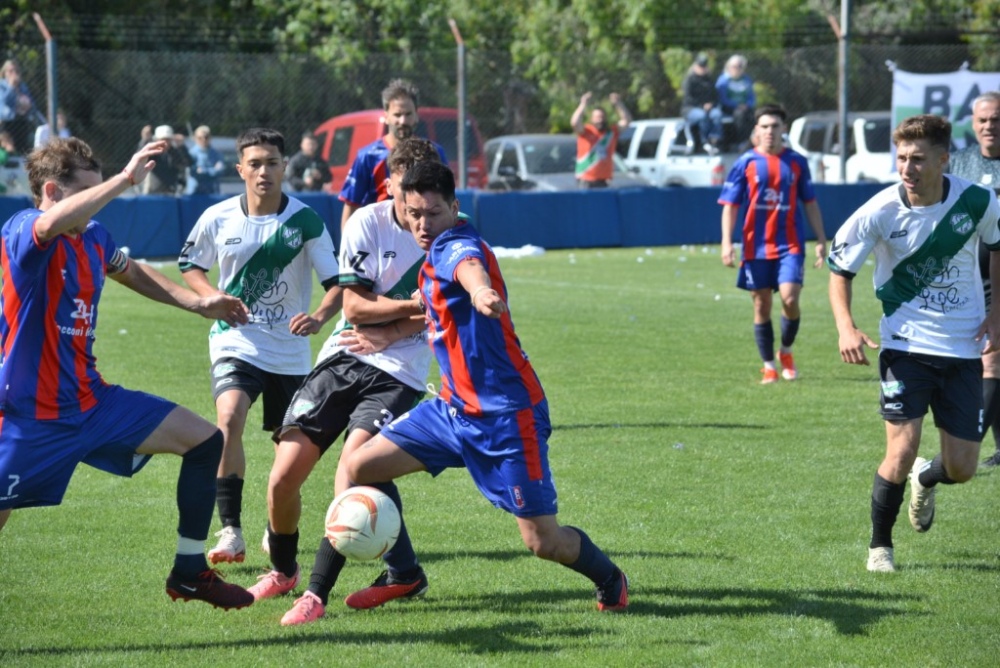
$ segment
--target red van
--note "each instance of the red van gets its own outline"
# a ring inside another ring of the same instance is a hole
[[[377,140],[387,132],[383,109],[373,109],[344,114],[330,118],[315,129],[314,133],[319,141],[321,155],[329,163],[333,179],[326,189],[335,194],[339,193],[359,149]],[[441,144],[458,182],[457,135],[458,112],[455,108],[419,107],[418,112],[419,120],[415,134]],[[467,132],[466,143],[467,156],[466,165],[467,176],[466,181],[468,188],[479,188],[483,186],[485,171],[482,140],[475,119],[467,114],[466,119]]]

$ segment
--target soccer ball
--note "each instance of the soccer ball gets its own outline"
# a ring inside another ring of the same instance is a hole
[[[334,548],[348,559],[357,560],[370,560],[378,558],[393,547],[400,531],[401,521],[398,509],[390,497],[373,487],[357,486],[348,489],[335,498],[328,509],[325,522],[326,537]]]

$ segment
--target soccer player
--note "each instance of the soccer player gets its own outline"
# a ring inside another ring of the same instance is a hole
[[[428,339],[442,372],[440,394],[398,417],[345,461],[351,483],[371,485],[384,490],[386,482],[416,471],[429,471],[433,476],[450,467],[466,467],[481,492],[491,503],[515,516],[524,543],[536,556],[562,564],[590,579],[597,586],[598,610],[621,611],[628,605],[628,583],[624,574],[581,530],[558,524],[556,494],[547,458],[550,424],[545,393],[517,338],[507,305],[507,292],[495,255],[470,224],[459,215],[453,173],[440,163],[419,163],[407,172],[401,184],[407,218],[418,245],[429,252],[419,274],[420,296],[427,309]]]
[[[604,188],[609,186],[614,172],[614,156],[619,136],[620,129],[627,127],[631,120],[630,112],[625,106],[617,93],[611,93],[609,99],[618,114],[617,125],[609,126],[605,109],[599,106],[592,108],[589,124],[583,121],[593,93],[588,91],[581,98],[578,106],[571,117],[571,124],[577,136],[577,152],[575,170],[578,185],[583,188]]]
[[[247,322],[246,309],[238,297],[218,294],[200,297],[145,264],[132,261],[118,248],[106,229],[90,218],[114,198],[147,177],[167,142],[151,142],[134,154],[122,172],[102,182],[100,165],[88,145],[78,139],[54,138],[28,156],[27,169],[35,207],[18,212],[2,226],[0,249],[3,285],[0,304],[0,528],[6,523],[13,509],[60,504],[76,466],[81,462],[116,475],[132,477],[157,453],[173,453],[182,457],[177,486],[178,544],[173,567],[165,585],[172,599],[201,600],[225,609],[246,607],[254,597],[239,586],[226,583],[208,566],[204,551],[211,521],[216,469],[223,448],[220,430],[192,412],[165,399],[106,383],[98,372],[93,351],[101,295],[107,276],[148,298],[236,326]]]
[[[969,146],[951,155],[948,170],[954,175],[1000,192],[1000,92],[992,91],[981,95],[972,102],[972,125],[978,144]],[[993,430],[994,450],[981,464],[988,468],[1000,465],[1000,353],[983,354],[984,373],[983,384],[984,410],[984,428]],[[992,288],[989,278],[988,249],[980,242],[980,270],[984,284],[986,308],[990,308]]]
[[[390,151],[402,140],[413,135],[419,120],[417,108],[418,104],[418,89],[411,83],[402,79],[393,79],[383,91],[381,96],[388,132],[381,138],[359,150],[340,192],[339,200],[343,203],[341,225],[342,232],[351,215],[360,207],[387,199],[386,185],[390,178],[386,162]],[[448,164],[443,147],[435,143],[441,162]]]
[[[985,316],[983,288],[979,274],[977,245],[981,238],[990,249],[990,274],[995,285],[1000,276],[1000,210],[995,193],[945,173],[951,138],[951,123],[937,115],[920,115],[903,120],[893,132],[897,169],[903,183],[883,189],[853,214],[836,233],[828,263],[831,270],[829,296],[839,336],[839,351],[845,363],[868,365],[865,349],[879,346],[854,323],[851,312],[852,279],[873,251],[876,257],[874,280],[876,297],[882,302],[879,365],[881,384],[881,413],[886,425],[886,453],[875,475],[871,501],[872,535],[866,569],[875,572],[895,571],[892,530],[901,506],[907,477],[911,487],[909,522],[917,532],[929,531],[935,516],[935,485],[967,482],[975,473],[982,434],[982,354],[1000,347],[1000,308]],[[940,434],[941,451],[931,462],[917,456],[924,418],[929,406]]]
[[[274,129],[252,128],[237,137],[238,171],[247,188],[244,194],[229,198],[206,209],[191,231],[178,260],[185,282],[200,295],[230,294],[241,298],[250,309],[250,323],[237,329],[222,321],[214,323],[209,334],[212,384],[218,423],[224,437],[222,460],[218,466],[217,501],[222,526],[218,543],[208,554],[211,563],[244,561],[246,548],[241,521],[243,490],[246,468],[243,437],[248,411],[253,402],[263,393],[263,430],[272,431],[280,425],[292,395],[311,368],[311,349],[307,336],[318,332],[324,323],[339,311],[342,295],[336,281],[339,271],[333,243],[324,222],[316,212],[297,199],[284,194],[281,188],[285,165],[284,137]],[[316,310],[309,315],[313,270],[326,292]],[[206,273],[218,262],[219,268],[218,288],[210,283]]]
[[[406,170],[420,161],[440,161],[434,145],[428,140],[413,138],[401,140],[389,155],[390,178],[388,193],[395,198],[361,208],[349,221],[342,238],[340,283],[344,291],[344,316],[320,353],[319,361],[295,395],[281,428],[274,433],[277,449],[268,487],[270,556],[274,569],[250,590],[258,600],[292,591],[300,579],[296,560],[301,487],[319,460],[344,430],[347,434],[341,454],[341,462],[395,417],[412,408],[422,396],[432,356],[422,336],[426,326],[418,301],[410,296],[417,288],[416,277],[425,253],[416,243],[403,214],[403,200],[396,195]],[[427,578],[418,563],[404,525],[395,546],[384,557],[388,567],[370,587],[347,598],[348,607],[373,608],[395,598],[423,596],[428,586]],[[308,588],[281,620],[284,626],[313,622],[324,615],[328,597],[346,560],[322,536]],[[335,479],[335,494],[348,489],[347,473],[341,465]],[[397,487],[390,482],[381,488],[401,506]]]
[[[821,213],[816,201],[807,159],[783,145],[786,120],[786,111],[778,105],[765,105],[756,110],[755,147],[742,155],[731,168],[718,201],[722,206],[722,226],[721,259],[724,266],[735,267],[732,237],[740,207],[745,203],[747,207],[742,232],[742,259],[738,272],[737,286],[752,293],[754,335],[763,366],[761,384],[778,382],[779,376],[775,363],[772,314],[773,292],[779,292],[781,301],[781,346],[779,352],[783,379],[791,381],[799,377],[791,350],[800,325],[800,295],[803,282],[806,246],[803,213],[817,239],[815,268],[821,267],[825,256],[826,240]]]

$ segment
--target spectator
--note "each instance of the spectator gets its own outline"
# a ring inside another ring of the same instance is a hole
[[[411,83],[403,79],[393,79],[381,93],[382,104],[385,114],[384,120],[387,130],[384,136],[359,150],[341,190],[339,198],[343,205],[341,224],[342,231],[351,214],[363,206],[390,198],[385,185],[389,178],[387,162],[390,151],[402,140],[412,136],[418,123],[418,89]],[[448,165],[444,149],[435,143],[442,162]]]
[[[51,137],[50,125],[46,122],[38,126],[35,131],[34,138],[34,148],[39,148],[49,141]],[[68,138],[72,136],[67,124],[64,112],[60,109],[56,114],[57,133],[59,138]]]
[[[154,133],[148,124],[141,130],[140,148],[151,141],[167,141],[167,149],[157,157],[155,166],[144,183],[143,194],[154,194],[177,195],[183,189],[186,179],[186,169],[190,163],[190,158],[185,148],[182,135],[176,135],[171,125],[162,125],[157,127]]]
[[[320,191],[324,184],[332,181],[332,175],[328,164],[318,153],[319,144],[317,138],[310,132],[304,132],[300,144],[300,150],[289,160],[287,168],[288,181],[295,191]]]
[[[601,188],[609,185],[613,175],[613,160],[620,130],[628,125],[632,117],[617,93],[610,93],[609,100],[618,113],[617,125],[608,128],[606,111],[597,105],[591,112],[590,123],[584,125],[583,118],[592,95],[589,91],[581,97],[580,103],[571,118],[571,124],[577,136],[576,177],[581,188]]]
[[[682,105],[682,113],[686,121],[689,145],[702,146],[706,152],[713,154],[717,152],[722,133],[722,111],[718,104],[718,92],[710,74],[708,56],[703,53],[699,53],[690,67],[682,85],[683,98]],[[693,137],[694,129],[698,130],[698,138]]]
[[[753,80],[745,72],[748,59],[739,54],[734,54],[727,61],[723,72],[719,77],[716,83],[719,102],[722,108],[723,114],[731,116],[735,125],[736,141],[741,143],[748,142],[752,130],[755,124],[755,115],[756,99]]]
[[[5,61],[0,72],[0,120],[4,129],[10,133],[17,153],[24,154],[31,150],[31,134],[33,125],[45,121],[38,110],[26,84],[22,79],[19,65],[14,59]]]
[[[197,127],[194,133],[195,145],[188,149],[190,161],[190,174],[188,192],[195,194],[215,194],[220,192],[219,177],[225,168],[221,153],[211,146],[211,129],[206,125]]]
[[[11,156],[16,155],[15,147],[9,133],[5,131],[0,130],[0,168],[4,167]],[[0,180],[0,195],[6,194],[8,190],[7,184]]]

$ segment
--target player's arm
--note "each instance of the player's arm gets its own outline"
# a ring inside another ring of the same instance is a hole
[[[839,337],[839,348],[842,359],[845,363],[864,365],[870,365],[865,353],[865,346],[875,350],[879,346],[855,325],[851,311],[852,293],[852,282],[853,276],[833,271],[830,276],[829,287],[829,298]]]
[[[823,266],[826,255],[826,239],[821,211],[816,200],[805,202],[804,209],[807,221],[816,236],[816,246],[815,248],[816,260],[813,267],[818,268]]]
[[[384,325],[359,327],[341,332],[337,342],[347,348],[349,352],[357,354],[369,354],[386,349],[395,342],[423,332],[426,328],[426,319],[421,315],[396,320]]]
[[[182,272],[182,277],[187,286],[197,294],[203,297],[207,297],[218,294],[225,294],[209,281],[206,271],[200,268],[194,267],[189,268]]]
[[[344,300],[344,314],[348,321],[355,325],[383,323],[418,315],[422,315],[422,309],[418,299],[399,300],[376,294],[361,285],[350,285],[345,287]]]
[[[343,302],[343,288],[336,283],[328,287],[318,307],[310,314],[300,313],[291,317],[289,321],[289,330],[293,335],[306,336],[318,333],[323,325],[327,322],[341,310]]]
[[[583,120],[587,106],[591,97],[592,93],[588,91],[581,98],[578,106],[573,113],[571,119],[571,124],[575,133],[580,135],[584,130],[584,124]]]
[[[109,202],[132,186],[141,182],[155,166],[154,157],[162,153],[167,147],[167,141],[157,141],[146,144],[135,153],[122,171],[98,185],[78,192],[68,197],[62,197],[60,188],[55,182],[49,181],[43,184],[46,199],[54,201],[34,221],[34,234],[39,243],[43,244],[71,230],[88,221]]]
[[[479,259],[470,257],[460,262],[457,266],[455,272],[455,278],[469,294],[473,307],[481,314],[491,318],[499,318],[507,309],[506,305],[497,291],[491,287],[491,283],[488,273]]]
[[[721,257],[722,263],[726,266],[731,267],[735,266],[734,248],[732,241],[732,237],[738,215],[739,207],[731,204],[723,204],[721,219],[721,230],[722,234],[721,245]]]
[[[116,273],[109,273],[109,277],[138,293],[152,300],[196,313],[210,319],[221,320],[232,326],[248,323],[248,310],[241,300],[233,296],[216,292],[211,295],[200,295],[176,283],[149,265],[134,261],[128,261],[123,270]]]

